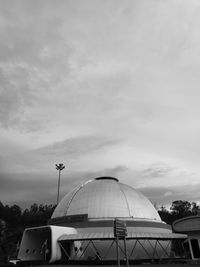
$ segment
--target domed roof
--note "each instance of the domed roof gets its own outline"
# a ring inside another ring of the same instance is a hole
[[[88,219],[98,219],[121,218],[133,219],[150,220],[162,222],[161,221],[160,217],[156,210],[152,204],[144,195],[137,191],[133,188],[127,185],[118,182],[118,179],[111,177],[101,177],[91,180],[77,187],[65,196],[58,205],[53,213],[52,218],[55,218],[64,216],[73,215],[88,214]]]

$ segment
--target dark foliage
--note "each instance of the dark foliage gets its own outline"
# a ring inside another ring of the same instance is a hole
[[[0,263],[8,261],[7,255],[14,257],[18,256],[16,254],[17,248],[20,242],[24,229],[30,227],[39,226],[47,224],[47,223],[51,216],[56,206],[50,205],[39,205],[34,203],[30,208],[23,211],[21,209],[18,205],[9,206],[7,205],[4,206],[0,201]]]
[[[9,226],[25,228],[34,226],[45,225],[50,218],[52,214],[55,207],[54,205],[39,205],[35,203],[31,205],[31,207],[22,211],[20,207],[16,205],[10,206],[6,205],[5,207],[0,201],[0,219],[1,219],[6,222]]]
[[[175,200],[177,201],[173,201],[171,207],[170,206],[170,211],[168,210],[163,206],[158,210],[158,212],[162,220],[171,225],[174,221],[184,217],[195,215],[199,214],[200,210],[200,207],[194,202],[191,203],[187,201],[181,200]]]
[[[161,207],[158,211],[159,214],[162,220],[163,221],[167,223],[168,224],[172,224],[172,216],[170,212],[163,206],[161,206]]]

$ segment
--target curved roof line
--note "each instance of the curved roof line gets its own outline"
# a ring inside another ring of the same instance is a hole
[[[92,182],[92,180],[90,180],[78,186],[77,187],[76,191],[74,192],[69,202],[68,201],[68,205],[67,205],[65,214],[67,214],[69,208],[71,203],[73,200],[75,196],[83,187],[85,185],[90,182]]]
[[[107,176],[103,176],[84,182],[66,195],[55,210],[52,216],[52,218],[65,216],[70,215],[88,214],[88,218],[98,220],[99,218],[103,219],[109,218],[120,217],[132,219],[153,220],[161,221],[162,220],[150,201],[141,193],[130,186],[120,183],[116,178]]]
[[[113,180],[117,182],[119,182],[119,180],[117,178],[113,177],[105,176],[101,176],[103,177],[98,177],[93,180]]]

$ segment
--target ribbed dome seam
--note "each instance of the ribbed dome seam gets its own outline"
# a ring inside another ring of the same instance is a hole
[[[128,211],[130,217],[132,217],[129,206],[128,201],[125,194],[120,185],[121,184],[117,184],[119,185],[119,188],[123,195],[125,199]]]
[[[68,205],[67,205],[65,214],[66,216],[71,203],[73,200],[75,196],[83,187],[83,185],[81,185],[81,187],[80,185],[78,189],[77,187],[76,193],[75,191],[69,202],[68,201]]]
[[[94,180],[90,180],[88,181],[83,184],[82,184],[77,188],[76,193],[75,191],[69,202],[68,201],[68,205],[67,205],[65,214],[66,216],[71,203],[78,192],[87,184],[93,181]]]

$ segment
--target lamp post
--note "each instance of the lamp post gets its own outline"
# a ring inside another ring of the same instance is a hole
[[[58,182],[57,197],[57,206],[59,202],[59,198],[60,186],[60,182],[61,172],[65,167],[63,163],[58,163],[60,164],[55,164],[56,168],[59,172]]]

